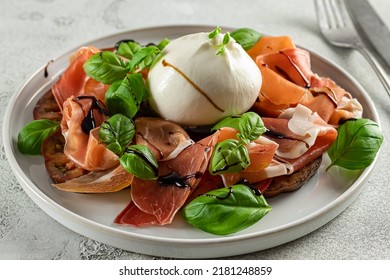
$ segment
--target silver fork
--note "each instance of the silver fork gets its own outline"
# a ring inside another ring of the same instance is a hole
[[[367,60],[373,68],[380,79],[390,97],[390,80],[386,72],[375,57],[364,44],[357,31],[351,19],[346,6],[343,0],[315,0],[315,4],[319,27],[323,35],[329,43],[339,47],[349,48],[353,48],[359,51]]]

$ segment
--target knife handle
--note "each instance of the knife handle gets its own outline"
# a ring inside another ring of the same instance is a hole
[[[356,49],[361,52],[361,54],[365,57],[372,67],[378,76],[387,92],[390,97],[390,79],[385,70],[375,57],[366,47],[362,46],[356,46]]]

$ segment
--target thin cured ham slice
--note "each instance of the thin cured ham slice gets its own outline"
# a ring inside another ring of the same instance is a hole
[[[161,161],[159,164],[159,180],[143,180],[138,178],[134,178],[131,189],[131,195],[133,203],[143,212],[155,216],[158,224],[162,225],[171,223],[173,218],[177,212],[184,204],[189,196],[199,183],[203,174],[207,169],[209,160],[215,143],[215,137],[210,136],[190,146],[184,150],[176,157],[167,161]],[[142,222],[137,222],[137,225],[145,224]]]
[[[287,109],[300,104],[304,105],[313,111],[318,113],[321,118],[332,125],[336,125],[345,120],[351,118],[360,118],[362,115],[362,107],[356,99],[352,98],[351,94],[344,90],[329,78],[320,77],[316,74],[312,72],[310,62],[310,54],[305,50],[295,47],[290,38],[285,36],[273,37],[269,36],[261,39],[258,42],[248,53],[256,63],[261,71],[263,78],[263,82],[258,101],[254,104],[253,109],[262,116],[271,117],[277,117]]]
[[[332,126],[328,124],[314,112],[304,106],[299,104],[297,107],[288,109],[278,118],[263,118],[264,125],[269,131],[263,136],[278,144],[273,156],[271,163],[263,168],[249,168],[238,174],[227,174],[223,175],[224,182],[226,186],[232,185],[244,179],[250,183],[254,183],[262,181],[266,179],[284,175],[289,175],[299,170],[323,154],[337,138],[337,130]]]
[[[254,61],[260,55],[270,54],[278,52],[287,49],[295,48],[295,45],[290,36],[262,36],[254,46],[246,52],[251,56],[251,57]]]
[[[86,61],[92,56],[100,51],[94,47],[81,47],[76,53],[71,56],[70,60],[70,64],[65,71],[58,81],[53,85],[52,90],[54,96],[60,109],[62,110],[64,102],[71,96],[76,97],[85,93],[87,89],[89,95],[95,95],[96,93],[96,98],[102,100],[102,91],[106,91],[107,87],[98,82],[94,81],[90,81],[91,79],[85,72],[83,66]]]
[[[94,104],[95,100],[88,97],[78,100],[71,97],[64,102],[63,117],[61,124],[61,129],[65,139],[64,154],[71,160],[84,169],[91,171],[100,171],[112,168],[118,165],[119,160],[117,155],[112,152],[103,144],[99,142],[98,130],[101,123],[105,120],[106,116],[97,109]]]
[[[266,98],[272,103],[276,105],[290,106],[291,105],[297,104],[301,97],[304,96],[308,89],[297,85],[291,82],[271,69],[264,63],[260,60],[257,60],[256,62],[261,72],[263,79],[262,88],[261,86],[260,94]]]
[[[333,80],[324,77],[320,77],[317,75],[312,75],[311,80],[312,87],[310,90],[310,94],[303,96],[299,103],[304,105],[317,113],[327,122],[334,125],[338,125],[340,122],[350,118],[361,118],[363,109],[361,105],[357,100],[358,99],[352,97],[351,94],[336,84]]]
[[[308,88],[310,87],[311,77],[313,73],[311,69],[310,55],[309,52],[300,48],[291,48],[289,49],[285,49],[274,53],[263,55],[259,55],[256,59],[256,61],[259,65],[261,63],[267,65],[268,68],[277,73],[284,78],[289,81],[299,86]]]
[[[302,105],[298,104],[298,106],[287,110],[276,119],[267,118],[263,118],[263,121],[266,127],[273,132],[267,136],[279,144],[276,154],[279,157],[285,159],[296,159],[300,157],[312,147],[314,146],[315,142],[324,139],[331,145],[337,136],[337,130],[332,126],[326,123],[317,113]]]
[[[114,221],[114,223],[119,225],[126,226],[137,226],[154,225],[158,225],[159,223],[155,215],[144,212],[137,207],[134,202],[130,201],[130,202],[117,216]]]
[[[86,193],[101,193],[116,192],[123,189],[127,187],[132,183],[134,176],[126,171],[120,164],[115,168],[102,171],[92,172],[70,180],[65,182],[56,184],[51,184],[55,187],[61,190],[69,192]]]
[[[247,145],[248,153],[250,160],[250,165],[245,170],[245,172],[255,172],[267,168],[272,162],[276,152],[279,146],[279,144],[274,141],[270,140],[265,137],[261,136],[259,138]]]
[[[168,160],[163,159],[159,161],[159,180],[146,180],[134,178],[131,188],[131,196],[132,200],[124,210],[119,214],[115,220],[116,223],[121,225],[142,226],[154,224],[162,225],[171,223],[176,213],[188,200],[190,196],[197,188],[200,182],[206,182],[213,175],[206,176],[208,164],[215,145],[222,134],[218,130],[216,133],[192,144],[183,150],[176,156]],[[138,127],[145,126],[148,121],[154,122],[147,129],[141,128],[142,136],[137,140],[143,142],[150,147],[154,147],[157,155],[163,154],[155,144],[164,140],[160,138],[175,134],[159,131],[153,133],[153,131],[146,132],[156,124],[154,119],[143,118],[138,121]],[[179,132],[180,139],[186,141],[187,135],[183,139],[184,132],[179,129],[176,124],[164,121],[157,124],[165,124],[165,130]],[[176,147],[180,146],[180,141],[175,143]],[[202,190],[208,187],[203,184]],[[213,179],[219,179],[218,176]]]
[[[105,101],[105,94],[109,87],[109,85],[97,81],[91,78],[89,78],[86,82],[84,87],[84,91],[83,93],[84,95],[88,95],[96,97],[99,100],[103,102]]]
[[[138,144],[144,145],[149,148],[157,160],[168,160],[174,157],[184,149],[194,143],[190,138],[186,131],[180,126],[172,122],[157,118],[147,117],[140,117],[135,119],[136,134],[135,136],[137,145]]]
[[[45,167],[51,179],[56,183],[62,183],[78,177],[88,173],[88,171],[78,166],[73,162],[66,157],[63,152],[63,148],[65,144],[65,140],[62,134],[60,128],[57,131],[45,139],[42,144],[41,152],[45,162]]]

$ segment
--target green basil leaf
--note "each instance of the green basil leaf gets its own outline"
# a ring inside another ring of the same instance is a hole
[[[238,135],[239,139],[244,140],[242,141],[248,142],[253,141],[259,138],[266,130],[266,129],[262,120],[259,115],[253,112],[247,112],[242,115],[239,122],[239,129],[240,133]]]
[[[231,37],[229,32],[225,33],[225,34],[223,38],[223,45],[227,45],[230,41],[230,39]]]
[[[222,30],[221,29],[218,25],[215,29],[208,34],[208,38],[211,39],[215,38],[219,33],[221,33]]]
[[[328,166],[327,170],[334,165],[342,167],[346,169],[355,170],[363,169],[369,166],[374,160],[379,149],[383,142],[383,136],[379,128],[378,124],[371,120],[363,118],[361,119],[351,120],[347,121],[338,127],[338,136],[336,140],[328,150],[328,154],[331,160],[331,164]]]
[[[134,71],[137,65],[138,66],[138,70],[141,70],[147,67],[151,66],[157,54],[161,53],[161,50],[156,46],[149,46],[142,48],[136,52],[132,58],[129,62],[129,68],[130,72],[134,72]]]
[[[164,38],[164,39],[160,41],[157,45],[157,48],[162,51],[170,42],[171,41],[167,38]]]
[[[94,55],[84,63],[84,69],[87,74],[94,79],[101,82],[105,84],[111,84],[118,80],[120,80],[124,78],[128,72],[127,65],[121,58],[112,52],[108,51],[104,51]]]
[[[131,59],[138,50],[142,48],[142,46],[137,42],[129,40],[130,41],[122,41],[118,44],[116,53],[121,56]]]
[[[120,158],[120,163],[125,170],[137,177],[147,180],[155,180],[158,176],[158,165],[157,161],[152,153],[146,146],[140,145],[131,145],[125,149],[124,154]]]
[[[211,191],[204,195],[199,196],[184,207],[182,212],[184,217],[188,223],[204,231],[218,235],[225,235],[234,233],[244,229],[254,224],[264,217],[271,209],[263,196],[257,194],[247,186],[243,185],[236,185],[229,188],[223,188]]]
[[[106,105],[108,109],[111,113],[115,114],[119,113],[124,115],[131,119],[135,116],[139,109],[141,103],[146,97],[148,93],[143,80],[142,75],[137,73],[138,74],[128,74],[123,80],[114,82],[107,91],[105,95],[105,99]]]
[[[235,40],[238,43],[242,46],[244,50],[248,50],[253,47],[256,43],[261,37],[262,35],[256,31],[252,29],[248,28],[241,28],[234,31],[230,34]]]
[[[215,131],[224,127],[229,127],[238,130],[240,129],[239,126],[241,116],[237,115],[233,115],[235,116],[230,116],[225,118],[221,120],[212,127],[211,131]]]
[[[247,149],[245,145],[234,139],[227,139],[217,144],[214,150],[211,158],[209,167],[209,171],[212,175],[216,175],[226,173],[239,173],[250,165],[250,161]]]
[[[30,122],[25,126],[21,129],[18,135],[18,140],[17,144],[19,151],[25,154],[32,155],[41,155],[41,147],[44,140],[58,129],[60,124],[57,122],[45,119],[41,119],[39,120],[34,120]]]
[[[99,138],[100,142],[106,144],[107,148],[116,154],[121,155],[126,147],[129,145],[135,134],[135,127],[132,121],[127,117],[121,114],[115,114],[105,121],[102,124],[99,129]]]

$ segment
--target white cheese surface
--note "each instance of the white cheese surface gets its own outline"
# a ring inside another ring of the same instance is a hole
[[[219,34],[212,39],[208,38],[208,33],[196,33],[181,37],[173,41],[163,50],[164,56],[150,71],[148,78],[148,85],[150,92],[150,103],[153,110],[163,118],[185,125],[194,126],[213,124],[224,117],[245,112],[252,106],[258,96],[262,82],[261,72],[255,63],[240,45],[231,37],[223,53],[217,54],[223,39],[224,34]]]

